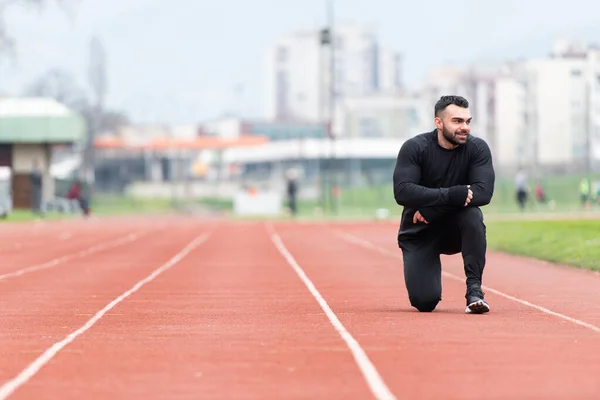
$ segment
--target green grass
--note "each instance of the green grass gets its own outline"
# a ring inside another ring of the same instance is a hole
[[[95,197],[92,204],[92,214],[100,216],[152,214],[173,212],[176,207],[169,199],[138,199],[129,197],[105,195],[102,194]],[[0,219],[0,223],[11,222],[23,222],[32,221],[40,218],[28,210],[16,209],[4,219]],[[81,218],[80,214],[62,213],[53,212],[45,214],[42,220],[53,220],[69,218]]]
[[[66,214],[54,213],[47,213],[43,218],[39,218],[39,217],[28,210],[15,210],[4,219],[0,219],[0,223],[9,222],[23,222],[32,221],[37,219],[50,220],[54,220],[58,219],[65,218]]]
[[[600,220],[594,219],[576,220],[492,221],[487,223],[488,244],[490,249],[498,250],[504,252],[531,257],[543,260],[600,271]]]
[[[122,196],[118,196],[99,194],[93,198],[91,209],[93,215],[123,215],[138,214],[163,213],[172,212],[176,206],[168,199],[145,199]]]

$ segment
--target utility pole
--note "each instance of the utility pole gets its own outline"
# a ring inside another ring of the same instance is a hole
[[[585,93],[584,105],[585,113],[584,122],[585,120],[585,156],[584,169],[586,173],[590,174],[593,170],[593,153],[592,130],[592,101],[592,97],[590,85],[593,80],[584,83]]]
[[[89,71],[89,83],[92,89],[93,95],[93,99],[91,103],[91,125],[88,129],[88,135],[83,154],[86,178],[89,179],[89,197],[91,203],[94,191],[95,175],[95,166],[96,162],[94,141],[96,136],[103,128],[104,103],[107,89],[106,64],[106,52],[103,43],[98,37],[94,36],[90,42]]]
[[[321,46],[329,46],[329,71],[328,90],[329,94],[328,109],[328,137],[331,148],[328,159],[327,172],[329,185],[325,185],[325,189],[330,200],[330,207],[333,212],[337,212],[337,195],[338,191],[337,184],[337,177],[335,161],[336,156],[335,152],[336,140],[333,128],[335,115],[335,100],[336,96],[335,83],[336,74],[335,71],[335,45],[334,22],[334,7],[333,0],[327,0],[327,26],[321,32]]]
[[[336,41],[334,31],[334,0],[329,0],[328,3],[329,28],[331,33],[330,50],[330,89],[329,118],[329,128],[331,143],[330,167],[331,175],[331,201],[332,211],[337,214],[338,197],[340,192],[338,187],[336,153],[336,139],[334,129],[336,94],[335,86],[336,80],[335,45]]]

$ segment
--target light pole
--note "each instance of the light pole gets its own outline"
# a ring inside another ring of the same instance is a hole
[[[335,136],[333,129],[335,114],[335,96],[336,98],[335,83],[336,74],[335,67],[335,45],[334,22],[334,7],[333,0],[327,0],[327,26],[321,32],[320,38],[321,46],[329,46],[329,71],[328,90],[329,94],[328,109],[328,137],[330,142],[331,148],[328,159],[327,168],[329,185],[325,185],[325,189],[330,201],[331,210],[337,212],[337,203],[336,199],[337,193],[337,179],[334,161],[336,157],[335,150],[336,143]],[[335,187],[335,193],[333,190]]]

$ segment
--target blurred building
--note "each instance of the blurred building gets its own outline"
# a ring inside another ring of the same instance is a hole
[[[30,208],[33,191],[31,179],[31,172],[40,173],[42,202],[52,201],[55,194],[55,183],[52,166],[54,149],[62,147],[71,148],[81,143],[85,137],[86,129],[85,120],[80,115],[61,103],[49,98],[39,97],[8,97],[0,99],[0,167],[7,167],[10,171],[10,191],[14,208]]]
[[[420,92],[423,101],[430,110],[433,119],[433,106],[440,96],[448,94],[457,94],[468,98],[473,118],[472,133],[485,139],[491,147],[495,164],[503,170],[512,172],[520,168],[551,168],[579,170],[591,167],[600,159],[600,50],[579,43],[559,42],[548,57],[492,64],[481,64],[464,67],[452,67],[438,68],[430,73]]]
[[[521,77],[526,96],[525,118],[526,132],[533,146],[528,158],[537,166],[567,165],[574,169],[590,169],[600,158],[600,50],[580,43],[571,43],[562,41],[557,43],[550,56],[546,58],[532,59],[524,62]]]
[[[434,115],[434,105],[442,95],[460,95],[466,98],[470,104],[470,110],[473,117],[471,133],[488,141],[493,141],[496,129],[495,91],[498,78],[503,76],[502,66],[498,64],[480,64],[463,67],[442,67],[431,70],[420,92],[422,99],[428,106],[432,130]]]
[[[330,51],[320,45],[320,31],[316,29],[291,34],[281,38],[268,50],[266,62],[266,88],[267,118],[274,120],[296,120],[321,121],[327,118],[330,93],[329,89],[330,69]],[[334,86],[337,99],[355,96],[363,96],[383,91],[392,92],[401,89],[402,58],[397,54],[381,48],[374,33],[368,29],[352,25],[335,26],[335,53]]]
[[[431,113],[424,100],[413,94],[395,93],[379,93],[369,95],[350,97],[342,100],[337,104],[334,122],[334,131],[337,137],[344,138],[380,138],[407,139],[425,131],[433,129]]]

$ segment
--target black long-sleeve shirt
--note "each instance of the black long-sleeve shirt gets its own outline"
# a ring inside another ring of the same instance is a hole
[[[397,204],[404,206],[399,234],[399,238],[411,236],[430,228],[434,229],[442,217],[463,208],[466,201],[469,186],[474,195],[468,207],[489,205],[493,195],[495,178],[491,152],[486,142],[480,138],[470,136],[466,143],[454,149],[446,149],[439,145],[437,139],[437,130],[433,131],[421,134],[407,140],[402,146],[399,152],[393,176],[394,196]],[[417,210],[430,224],[419,222],[415,225],[412,221]]]

